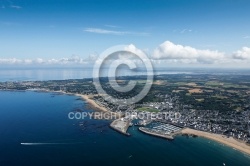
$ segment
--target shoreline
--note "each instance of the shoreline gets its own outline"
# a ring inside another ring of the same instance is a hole
[[[250,146],[248,146],[245,142],[237,140],[231,137],[228,137],[224,135],[211,133],[202,131],[196,130],[189,128],[185,128],[180,131],[180,134],[190,134],[205,138],[211,140],[215,141],[224,145],[230,146],[229,147],[239,151],[248,155],[250,155]],[[100,111],[108,113],[112,113],[114,112],[110,111],[104,107],[99,106],[98,104],[87,95],[71,93],[69,93],[62,91],[52,91],[44,89],[28,89],[26,90],[6,90],[9,91],[31,91],[44,92],[59,93],[68,95],[72,95],[76,96],[81,97],[81,99],[85,101],[92,106],[93,110],[96,111]]]
[[[95,111],[110,112],[111,114],[111,111],[110,111],[106,108],[98,105],[94,100],[89,97],[89,95],[78,94],[76,93],[71,93],[63,91],[54,91],[43,89],[28,89],[29,92],[29,90],[34,91],[46,92],[59,93],[68,95],[72,95],[76,96],[81,97],[81,99],[85,101],[92,106]]]
[[[243,141],[241,142],[231,137],[228,137],[224,135],[211,133],[197,130],[192,129],[188,128],[186,128],[181,131],[181,134],[190,134],[206,138],[210,140],[212,140],[221,143],[230,147],[234,149],[247,154],[250,155],[250,146],[249,146],[244,142]]]
[[[75,93],[71,93],[63,91],[56,91],[45,89],[27,89],[25,90],[2,90],[5,91],[24,91],[22,92],[29,91],[39,92],[52,93],[57,93],[69,95],[73,95],[79,97],[84,101],[86,101],[95,112],[101,112],[110,114],[110,118],[111,120],[114,116],[116,120],[117,119],[122,117],[123,116],[119,113],[113,112],[104,107],[97,104],[94,100],[89,97],[89,95],[79,94]]]
[[[100,106],[92,99],[87,95],[79,94],[72,94],[79,97],[80,97],[93,107],[93,109],[100,111],[107,112],[112,112],[107,109],[107,108]]]
[[[41,90],[47,92],[59,93],[69,95],[73,95],[81,98],[82,100],[87,102],[87,105],[88,103],[91,109],[92,109],[96,112],[103,112],[104,114],[107,113],[109,118],[107,119],[114,119],[112,118],[118,119],[116,118],[121,118],[122,115],[119,113],[113,112],[104,107],[99,105],[92,99],[91,98],[90,96],[94,96],[92,95],[86,95],[82,94],[72,93],[61,91],[57,91]],[[97,118],[95,119],[103,119],[98,116],[96,116]],[[104,116],[103,116],[103,117],[107,118]]]

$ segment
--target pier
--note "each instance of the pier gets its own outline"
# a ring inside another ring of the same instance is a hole
[[[143,132],[144,133],[155,136],[167,139],[173,140],[175,138],[173,136],[162,132],[156,130],[143,127],[139,127],[139,130]]]
[[[120,119],[114,120],[110,125],[111,128],[118,132],[128,136],[131,134],[127,133],[127,130],[130,125],[131,120],[127,120],[127,119],[122,118]]]

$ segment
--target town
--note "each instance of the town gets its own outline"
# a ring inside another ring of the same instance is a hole
[[[159,121],[169,123],[181,127],[187,127],[198,130],[213,133],[220,134],[250,143],[250,84],[250,75],[234,75],[198,74],[194,75],[190,74],[174,74],[170,75],[156,75],[151,89],[147,96],[137,103],[130,105],[117,105],[112,102],[104,100],[103,96],[97,93],[92,79],[57,80],[43,81],[0,82],[0,90],[29,90],[61,92],[76,94],[82,94],[87,95],[99,105],[112,112],[117,112],[128,113],[140,113],[146,115],[150,113],[158,117],[163,117]],[[113,90],[107,78],[101,78],[101,83],[103,88],[107,93],[115,98],[120,99],[131,97],[138,93],[142,89],[145,84],[145,76],[125,76],[116,78],[119,85],[126,85],[129,80],[137,80],[136,89],[127,93],[123,93]],[[150,121],[157,121],[157,119],[151,119],[145,118],[138,122],[143,126],[147,125]],[[165,114],[169,114],[169,112],[177,113],[182,115],[175,119],[176,113],[169,116],[162,116]],[[121,124],[127,127],[128,128],[127,124]]]

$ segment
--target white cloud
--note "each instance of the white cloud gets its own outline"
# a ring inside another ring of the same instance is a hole
[[[22,6],[18,5],[17,5],[10,0],[3,0],[1,4],[1,1],[1,0],[0,1],[1,5],[0,8],[1,9],[11,9],[9,8],[20,10],[18,9],[22,9]]]
[[[225,58],[225,57],[224,53],[217,51],[205,50],[201,50],[188,46],[177,45],[169,41],[165,41],[165,42],[161,44],[158,48],[155,49],[152,55],[152,58],[155,59],[167,59],[184,60],[188,60],[193,62],[202,63],[213,63],[217,61],[219,61]]]
[[[117,35],[134,35],[143,36],[147,36],[150,34],[146,33],[131,32],[127,31],[116,31],[104,29],[96,28],[85,28],[84,31],[87,32],[100,34],[104,34]]]
[[[131,44],[129,45],[124,48],[125,50],[136,54],[137,55],[142,56],[146,54],[142,51],[143,50],[138,49],[135,45]]]
[[[237,51],[234,53],[233,54],[233,58],[236,59],[246,60],[249,59],[250,61],[250,48],[246,47],[241,48],[243,49]]]
[[[190,33],[194,31],[191,29],[181,29],[183,30],[174,29],[173,32],[175,33],[179,33],[183,34],[186,33]]]
[[[92,62],[92,60],[88,59],[84,59],[77,56],[73,56],[69,58],[64,58],[56,59],[54,58],[46,60],[41,58],[33,59],[25,59],[9,58],[0,58],[0,64],[4,64],[11,65],[11,64],[16,65],[20,64],[25,65],[34,65],[38,64],[53,65],[67,65],[82,64],[86,64]]]
[[[10,8],[18,9],[22,9],[22,7],[20,6],[14,5],[10,5]]]
[[[4,58],[2,59],[0,59],[0,64],[17,64],[22,63],[22,60],[14,58],[8,58],[10,59]]]
[[[43,59],[39,58],[37,58],[37,59],[33,61],[36,63],[41,64],[45,62]]]
[[[96,28],[87,28],[83,30],[86,32],[96,33],[103,34],[107,34],[118,35],[122,35],[127,34],[127,32],[119,31],[114,31],[102,29]]]
[[[165,67],[169,65],[176,66],[180,65],[189,66],[194,64],[198,66],[212,66],[221,67],[225,66],[232,67],[249,67],[250,61],[250,47],[245,47],[233,53],[227,55],[224,53],[216,50],[202,49],[197,49],[192,47],[175,44],[169,41],[165,41],[165,42],[159,45],[152,53],[148,53],[151,61],[156,67]],[[34,59],[1,58],[0,59],[0,65],[47,65],[89,65],[89,66],[93,65],[96,61],[100,60],[97,53],[94,53],[85,58],[82,58],[78,56],[73,56],[69,58],[58,58],[44,59],[40,58]],[[112,61],[117,58],[123,61],[129,59],[133,60],[137,64],[143,63],[138,57],[125,53],[120,53],[118,54],[114,54],[114,58],[109,60]],[[123,48],[126,50],[134,53],[138,55],[144,54],[144,52],[136,47],[135,45],[131,44]],[[108,60],[106,64],[111,64]]]

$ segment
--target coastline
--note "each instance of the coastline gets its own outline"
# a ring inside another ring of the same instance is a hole
[[[56,116],[39,116],[45,120],[43,120],[44,124],[39,120],[34,120],[38,126],[27,126],[40,136],[35,134],[32,140],[20,140],[18,143],[23,142],[48,142],[53,139],[48,139],[47,129],[45,133],[40,130],[37,130],[37,127],[43,128],[47,125],[52,128],[51,135],[54,139],[52,140],[58,140],[58,135],[55,131],[63,131],[68,135],[64,137],[60,137],[59,142],[64,143],[69,142],[73,144],[65,145],[52,145],[30,146],[21,146],[10,136],[3,134],[7,139],[1,138],[2,141],[6,140],[6,147],[12,143],[16,149],[28,149],[27,154],[22,153],[19,155],[24,157],[24,161],[31,162],[27,159],[25,157],[30,155],[29,149],[61,149],[60,154],[64,156],[74,155],[81,159],[79,161],[80,164],[86,162],[81,157],[87,154],[88,161],[92,161],[97,149],[108,158],[115,154],[110,152],[118,152],[116,158],[121,158],[131,163],[133,159],[140,160],[146,166],[148,161],[144,158],[148,158],[151,160],[164,162],[167,165],[172,165],[168,158],[173,158],[172,162],[182,165],[192,165],[194,160],[194,164],[207,166],[215,164],[221,165],[223,166],[222,162],[224,162],[228,165],[245,165],[250,162],[249,157],[246,157],[244,153],[239,153],[233,150],[223,147],[214,146],[212,140],[210,145],[206,139],[201,141],[195,139],[201,139],[199,138],[188,138],[182,137],[170,142],[167,140],[142,134],[136,130],[137,126],[129,128],[129,132],[131,132],[132,136],[126,136],[119,133],[108,127],[108,121],[99,121],[95,120],[85,124],[90,127],[82,130],[83,126],[79,128],[74,121],[69,120],[69,124],[65,123],[65,116],[59,116],[63,108],[71,108],[67,110],[75,110],[78,106],[87,105],[87,103],[83,104],[81,98],[70,95],[68,98],[66,94],[41,93],[31,93],[34,95],[30,95],[29,92],[25,93],[22,92],[18,95],[7,92],[2,94],[4,99],[2,104],[7,103],[11,108],[13,104],[18,107],[12,111],[24,111],[23,106],[32,110],[35,107],[30,107],[29,103],[35,101],[37,110],[31,111],[27,114],[22,114],[24,118],[31,113],[35,113],[39,115],[48,108],[52,108],[49,112],[54,114]],[[203,142],[208,148],[223,148],[219,152],[215,150],[201,152],[202,148],[191,148],[196,146]],[[16,125],[6,125],[8,129],[14,133],[16,133]],[[51,120],[49,125],[46,120],[47,117],[52,118],[58,117],[63,120],[57,121]],[[16,102],[21,103],[25,98],[23,97],[27,97],[31,100],[26,100],[28,105],[16,104]],[[139,152],[146,149],[142,147],[146,147],[147,153],[142,152],[142,155],[137,155],[133,152]],[[69,151],[67,147],[75,147],[76,151]],[[46,106],[46,103],[53,103],[53,108]],[[22,129],[23,125],[18,126],[19,130],[24,130],[28,128]],[[9,158],[10,160],[16,155],[12,154]],[[27,138],[24,131],[22,138]],[[57,106],[61,104],[67,105],[62,107]],[[10,109],[3,109],[6,113]],[[34,162],[41,160],[41,156]],[[42,105],[45,106],[44,108],[38,107]],[[13,123],[13,119],[8,121]],[[180,158],[175,158],[177,154]],[[224,153],[226,155],[221,155],[220,153]],[[106,126],[104,127],[97,128],[100,126]],[[68,113],[66,109],[64,113]],[[19,121],[23,119],[15,119]],[[56,121],[58,125],[54,125]],[[184,150],[180,148],[184,146]],[[51,162],[55,162],[52,158]],[[153,166],[150,162],[149,166]],[[67,125],[70,127],[63,127]],[[106,147],[110,148],[108,151]],[[198,161],[192,159],[199,159]],[[10,101],[11,98],[14,102]],[[59,111],[55,111],[56,108]],[[72,132],[78,135],[72,134]],[[42,141],[41,138],[45,138]],[[92,151],[88,151],[89,148]],[[23,162],[21,161],[17,165]],[[189,144],[192,142],[193,145]]]
[[[249,155],[250,155],[250,146],[248,146],[245,142],[241,142],[231,137],[229,137],[219,134],[210,133],[202,131],[192,129],[188,128],[186,128],[181,131],[181,134],[191,134],[202,137],[218,142],[226,145],[240,151]]]
[[[107,108],[100,106],[93,100],[87,95],[78,94],[74,94],[72,95],[79,96],[80,97],[93,107],[93,109],[98,110],[96,111],[110,112],[112,112],[107,109]]]
[[[122,117],[122,114],[121,114],[117,112],[113,112],[104,107],[99,105],[92,99],[91,99],[90,95],[86,95],[74,93],[71,93],[63,91],[56,91],[45,89],[28,89],[24,90],[16,90],[19,91],[29,91],[51,93],[57,93],[69,95],[72,95],[80,97],[82,100],[87,102],[94,111],[98,112],[107,113],[107,116],[100,116],[106,118],[111,119],[113,118],[118,119]],[[103,119],[99,117],[98,116],[98,115],[96,116],[94,116],[98,119]],[[9,90],[12,91],[14,90]],[[5,89],[4,91],[6,91]]]
[[[224,135],[211,133],[202,131],[196,130],[189,128],[185,128],[179,133],[182,134],[190,134],[205,138],[221,143],[230,147],[234,149],[242,152],[248,155],[250,155],[250,146],[248,146],[245,142],[237,140],[231,137],[228,138],[228,137]],[[52,91],[44,89],[28,89],[26,90],[16,90],[19,91],[29,91],[46,92],[59,93],[69,95],[74,95],[80,97],[94,108],[92,109],[96,111],[101,111],[109,113],[113,113],[104,107],[99,106],[96,102],[87,95],[77,94],[73,93],[69,93],[62,91]],[[10,91],[14,91],[12,90],[7,90]]]
[[[81,99],[87,102],[93,110],[97,112],[101,112],[104,114],[101,115],[95,115],[95,119],[117,119],[122,117],[123,116],[119,113],[115,112],[113,112],[104,107],[99,105],[92,99],[91,99],[90,95],[77,94],[73,93],[69,93],[62,91],[55,91],[53,92],[61,93],[69,95],[73,95],[76,96],[81,97]],[[105,114],[107,115],[102,115]],[[51,92],[50,90],[49,92]]]
[[[33,91],[46,92],[59,93],[68,95],[72,95],[76,96],[81,97],[81,99],[87,102],[93,109],[93,110],[98,111],[110,113],[114,113],[113,112],[108,110],[108,109],[97,104],[94,100],[89,97],[89,95],[78,94],[76,93],[71,93],[63,91],[53,91],[45,89],[28,89],[24,91]]]

